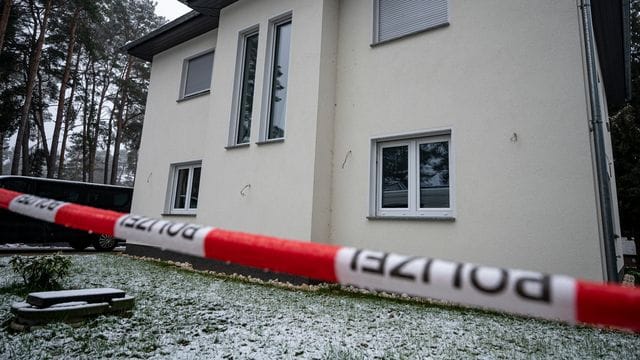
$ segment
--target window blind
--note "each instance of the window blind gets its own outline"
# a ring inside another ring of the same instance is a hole
[[[381,42],[446,24],[448,24],[448,0],[377,0],[377,12],[378,16],[377,31],[375,42]]]

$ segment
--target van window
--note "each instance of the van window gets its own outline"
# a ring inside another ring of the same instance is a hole
[[[28,184],[25,180],[19,179],[5,179],[1,181],[0,182],[0,188],[4,188],[10,190],[19,192],[28,193]]]
[[[53,199],[61,201],[72,202],[80,202],[80,198],[81,194],[80,190],[75,186],[71,186],[67,184],[58,183],[54,182],[38,182],[37,185],[37,190],[35,195],[39,196]]]
[[[113,204],[114,206],[119,208],[124,207],[129,203],[129,195],[125,193],[117,193],[113,198]]]
[[[112,208],[112,194],[108,191],[100,189],[93,189],[88,196],[88,201],[87,205],[96,207],[101,208]]]

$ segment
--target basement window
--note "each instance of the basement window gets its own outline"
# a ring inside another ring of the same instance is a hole
[[[454,173],[452,168],[451,143],[451,131],[440,131],[433,133],[423,133],[416,136],[397,136],[372,140],[372,164],[370,200],[370,217],[377,218],[389,217],[410,218],[439,218],[452,219],[454,215],[454,204],[453,187]]]
[[[201,171],[201,162],[192,162],[194,163],[175,164],[171,165],[167,203],[165,211],[170,214],[187,215],[195,215],[198,203],[199,188]]]

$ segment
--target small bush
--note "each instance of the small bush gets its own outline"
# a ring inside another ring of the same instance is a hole
[[[10,261],[11,266],[13,271],[19,274],[22,278],[26,287],[30,290],[59,290],[63,279],[68,276],[71,263],[71,259],[58,254],[53,255],[41,256],[14,256]]]
[[[628,274],[633,276],[635,280],[634,282],[635,284],[639,284],[640,282],[640,270],[636,268],[626,267],[624,271],[625,274]]]

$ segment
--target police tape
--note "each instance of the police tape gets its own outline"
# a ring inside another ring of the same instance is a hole
[[[212,227],[163,220],[83,206],[0,189],[0,208],[35,218],[77,229],[123,238],[132,243],[158,247],[180,253],[329,282],[440,300],[468,306],[576,324],[586,324],[612,327],[640,332],[640,289],[582,281],[565,276],[492,267],[323,244],[290,240],[225,230]]]

